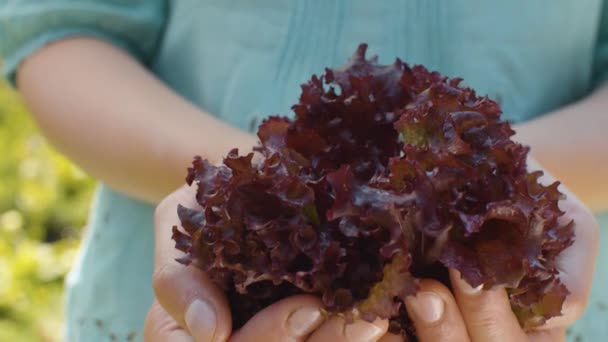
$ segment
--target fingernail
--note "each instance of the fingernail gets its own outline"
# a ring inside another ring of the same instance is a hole
[[[350,342],[361,341],[374,341],[380,337],[385,331],[373,323],[370,323],[365,321],[359,320],[352,323],[347,323],[345,327],[344,333],[346,340]]]
[[[322,315],[318,307],[303,307],[293,312],[288,318],[286,324],[287,329],[289,334],[294,337],[300,337],[308,334],[314,330],[323,320]]]
[[[457,286],[461,292],[462,292],[469,295],[474,295],[479,294],[483,287],[483,283],[474,288],[465,280],[458,273],[458,275],[454,277],[456,282],[455,286]]]
[[[184,318],[188,329],[190,333],[195,339],[197,341],[212,341],[215,333],[217,321],[214,308],[204,300],[197,299],[191,303],[186,311]]]
[[[426,323],[434,323],[439,321],[443,315],[444,311],[444,302],[437,294],[430,292],[418,292],[415,297],[411,296],[407,298],[407,308],[412,311],[415,316]]]
[[[483,284],[481,284],[474,288],[467,283],[466,281],[462,280],[461,283],[462,283],[461,287],[461,291],[467,294],[471,295],[475,295],[481,292],[482,288],[483,288]]]

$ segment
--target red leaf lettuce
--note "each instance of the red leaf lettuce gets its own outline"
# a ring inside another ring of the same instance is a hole
[[[219,167],[197,157],[188,172],[187,183],[197,185],[197,209],[177,208],[183,229],[172,228],[176,247],[186,253],[179,261],[202,268],[227,293],[237,328],[263,307],[292,294],[311,293],[321,297],[327,312],[343,314],[348,320],[358,316],[370,321],[378,317],[391,319],[391,331],[414,334],[403,306],[404,299],[417,291],[417,278],[435,278],[447,284],[447,267],[458,269],[471,286],[506,285],[512,306],[524,328],[531,328],[558,314],[568,292],[557,276],[556,256],[573,242],[572,224],[562,225],[557,221],[562,214],[557,205],[561,196],[556,183],[546,187],[537,182],[542,173],[526,171],[527,148],[509,139],[514,133],[508,122],[500,120],[500,105],[486,97],[478,97],[472,89],[460,86],[461,79],[450,79],[419,66],[410,67],[398,59],[391,65],[379,65],[376,57],[365,60],[366,44],[362,44],[344,67],[328,70],[303,85],[299,103],[293,106],[296,118],[269,117],[258,128],[260,159],[254,163],[253,152],[241,157],[234,149]]]

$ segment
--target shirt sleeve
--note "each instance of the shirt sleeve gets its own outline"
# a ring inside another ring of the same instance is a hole
[[[597,44],[594,61],[594,84],[596,87],[608,81],[608,0],[604,0],[601,13],[600,24],[598,32]]]
[[[14,85],[16,71],[20,63],[31,54],[48,43],[71,36],[92,36],[109,42],[126,50],[145,64],[153,58],[162,35],[168,10],[167,0],[4,0],[0,0],[0,57],[3,75]]]

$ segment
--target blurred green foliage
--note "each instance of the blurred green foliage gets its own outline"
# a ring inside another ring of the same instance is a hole
[[[15,94],[8,86],[0,84],[0,341],[61,341],[63,313],[63,286],[65,277],[76,255],[82,228],[85,224],[94,184],[91,179],[57,152],[51,149],[37,130],[33,121]]]

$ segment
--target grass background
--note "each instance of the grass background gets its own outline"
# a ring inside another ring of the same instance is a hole
[[[0,84],[0,341],[58,341],[62,340],[63,306],[62,292],[64,280],[75,258],[81,235],[84,228],[94,186],[93,180],[49,146],[36,128],[34,123],[14,92],[6,84]]]

